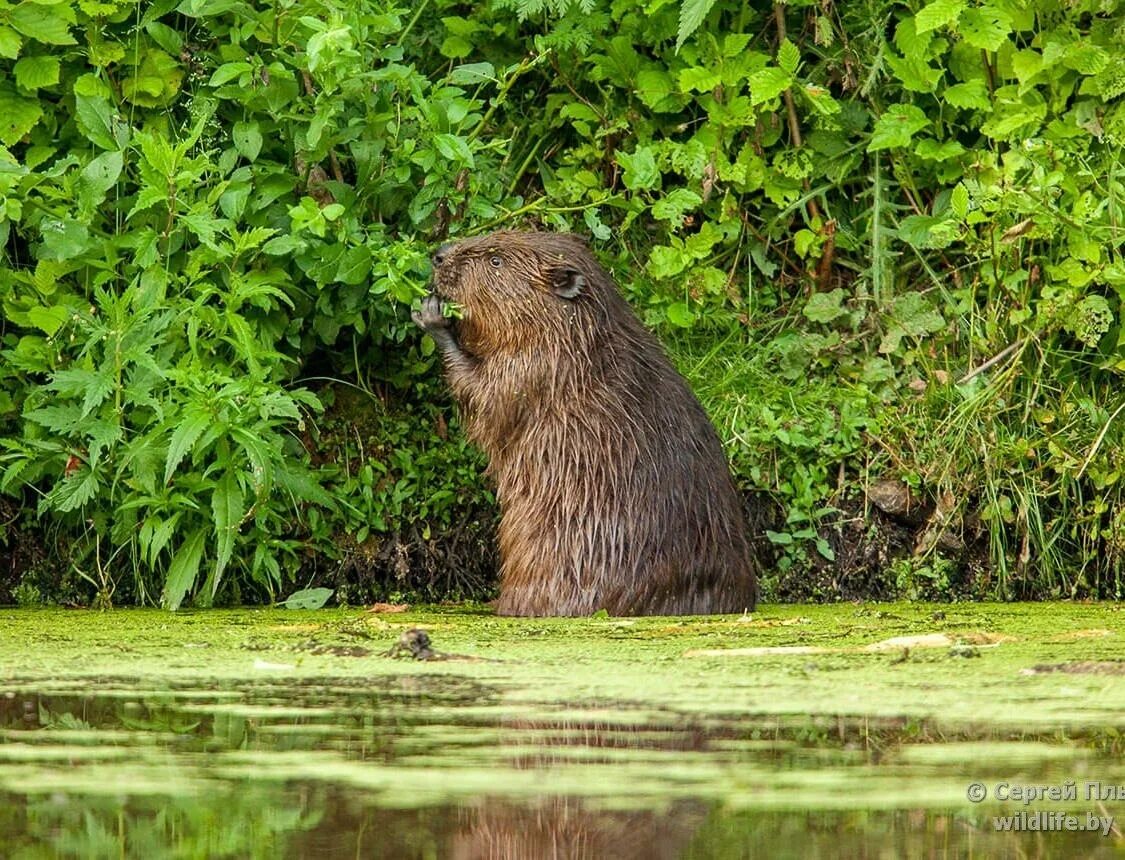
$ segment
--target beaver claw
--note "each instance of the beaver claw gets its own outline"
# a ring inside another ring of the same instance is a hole
[[[441,300],[435,294],[429,294],[424,298],[420,310],[412,312],[412,319],[416,324],[427,332],[448,329],[452,322],[443,315]]]

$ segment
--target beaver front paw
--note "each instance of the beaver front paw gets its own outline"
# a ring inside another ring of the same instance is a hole
[[[442,302],[435,294],[428,294],[423,301],[420,310],[412,312],[412,318],[415,323],[424,330],[432,334],[436,331],[447,330],[451,324],[451,320],[445,317],[442,310]]]

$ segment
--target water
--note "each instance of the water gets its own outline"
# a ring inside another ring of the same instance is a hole
[[[991,823],[1000,807],[957,802],[965,794],[967,765],[983,783],[1052,784],[1089,777],[1125,781],[1121,759],[1086,742],[1047,737],[1010,739],[969,726],[960,729],[915,720],[749,717],[738,719],[623,708],[506,707],[498,687],[455,677],[397,675],[233,684],[222,690],[183,684],[148,690],[123,677],[11,690],[0,696],[0,857],[40,857],[595,858],[1043,856],[1114,857],[1122,841],[1088,833],[1003,833]],[[1037,809],[1065,809],[1067,804],[1040,804]]]
[[[440,608],[386,619],[358,611],[126,612],[0,611],[0,858],[368,858],[1111,857],[1125,852],[1125,614],[1117,604],[775,607],[741,618],[657,619],[497,619],[487,612]],[[424,625],[443,661],[418,662],[386,653],[405,630]],[[1048,830],[1064,814],[1115,817],[1110,835]],[[1073,783],[1073,800],[1002,800],[997,792]],[[1104,802],[1085,799],[1084,784],[1096,781],[1122,791]],[[988,795],[982,804],[967,799],[978,781]]]

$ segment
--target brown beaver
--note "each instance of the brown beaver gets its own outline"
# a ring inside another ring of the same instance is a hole
[[[754,609],[757,583],[740,502],[717,435],[707,415],[654,336],[645,329],[581,239],[571,234],[499,232],[443,246],[434,254],[433,292],[413,319],[434,338],[444,359],[446,377],[462,410],[469,437],[487,453],[500,505],[501,588],[497,612],[506,615],[586,615],[603,608],[613,615],[734,613]],[[459,321],[443,317],[442,299],[461,306]]]

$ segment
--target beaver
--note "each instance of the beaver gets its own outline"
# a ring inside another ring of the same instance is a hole
[[[587,615],[604,608],[610,615],[675,615],[737,613],[755,608],[758,581],[741,506],[717,433],[702,407],[653,334],[646,330],[581,238],[567,233],[502,231],[441,246],[433,256],[433,290],[413,316],[416,323],[434,338],[469,438],[486,453],[499,504],[500,594],[496,610],[503,615]],[[443,301],[455,303],[462,313],[455,321],[443,316]]]

